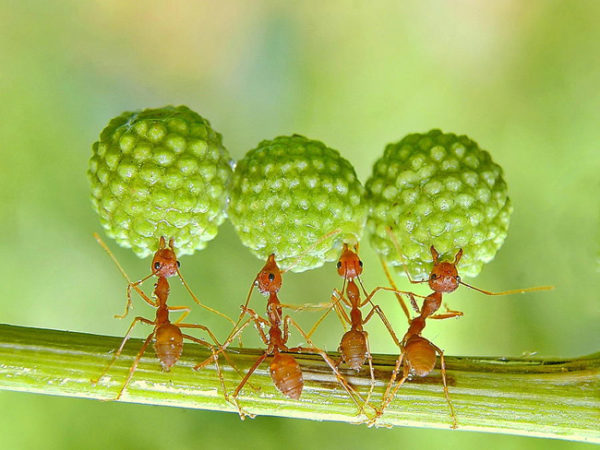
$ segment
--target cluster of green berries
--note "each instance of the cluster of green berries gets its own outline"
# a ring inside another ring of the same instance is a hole
[[[368,229],[372,245],[391,265],[396,266],[402,271],[406,269],[413,278],[426,279],[431,269],[431,257],[430,246],[434,246],[443,259],[451,260],[458,249],[462,248],[464,255],[460,263],[460,271],[463,276],[474,277],[481,271],[483,264],[492,260],[506,237],[512,208],[501,167],[492,161],[490,155],[468,137],[433,130],[425,134],[410,134],[400,141],[387,146],[383,155],[374,165],[372,174],[366,184],[371,210],[368,221]]]
[[[216,235],[218,227],[228,215],[243,244],[262,260],[274,253],[281,268],[302,272],[336,259],[343,243],[355,244],[359,241],[366,223],[372,245],[391,264],[409,272],[414,277],[426,276],[431,266],[430,246],[434,245],[441,255],[453,256],[460,247],[465,252],[459,268],[467,276],[476,276],[484,263],[492,259],[505,238],[512,209],[500,167],[469,138],[435,130],[422,134],[410,134],[397,143],[388,145],[383,156],[376,162],[365,189],[358,179],[352,165],[335,150],[318,141],[298,135],[280,137],[262,142],[235,164],[223,144],[221,135],[212,129],[208,121],[186,107],[180,106],[124,113],[110,122],[94,145],[88,173],[92,188],[92,200],[107,234],[142,257],[155,252],[161,236],[173,238],[179,254],[190,254],[202,248]]]
[[[216,236],[218,227],[226,219],[225,208],[234,164],[223,144],[221,135],[212,129],[208,121],[186,107],[180,106],[124,113],[110,121],[94,145],[88,173],[92,189],[92,202],[108,235],[125,247],[131,247],[138,256],[144,257],[156,252],[160,237],[165,236],[175,240],[179,254],[191,254]]]

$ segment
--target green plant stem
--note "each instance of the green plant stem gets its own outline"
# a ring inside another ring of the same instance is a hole
[[[565,360],[462,357],[446,357],[448,385],[460,429],[595,442],[600,442],[600,353],[585,357]],[[99,376],[120,343],[120,338],[51,330],[0,325],[0,389],[106,400],[115,398],[142,343],[140,339],[132,339],[112,369],[94,386],[89,380]],[[300,402],[288,399],[274,388],[268,369],[269,358],[257,370],[238,397],[244,409],[254,414],[360,423],[356,406],[337,382],[331,370],[318,355],[297,354],[296,358],[302,366],[305,385]],[[185,343],[183,357],[169,373],[162,372],[152,348],[148,348],[120,401],[223,411],[237,411],[225,400],[213,364],[194,372],[191,367],[211,356],[201,345]],[[451,422],[448,406],[444,398],[439,366],[428,376],[407,381],[376,425],[398,425],[449,429]],[[396,355],[374,355],[376,386],[372,401],[373,406],[379,404],[396,360]],[[231,349],[227,352],[236,366],[245,373],[262,351],[254,349]],[[369,372],[365,368],[358,375],[343,369],[344,375],[361,394],[366,395],[370,384]],[[231,393],[240,382],[240,376],[220,358],[227,389]]]

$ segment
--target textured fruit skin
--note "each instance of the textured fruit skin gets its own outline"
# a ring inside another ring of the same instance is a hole
[[[405,261],[412,278],[426,280],[431,269],[432,257],[429,246],[434,245],[443,260],[452,261],[457,250],[462,247],[464,254],[459,264],[459,271],[462,276],[474,277],[481,271],[483,264],[492,260],[507,234],[512,207],[501,167],[493,162],[488,152],[481,150],[477,144],[466,136],[460,136],[435,129],[423,134],[410,134],[397,143],[387,145],[384,154],[374,165],[372,175],[366,183],[367,195],[370,207],[367,227],[372,246],[403,274]],[[400,245],[402,256],[398,253],[385,228],[390,227],[394,232]]]
[[[218,226],[224,221],[227,193],[233,170],[231,158],[222,143],[222,136],[212,129],[209,122],[185,106],[163,108],[124,113],[113,119],[101,133],[99,141],[94,143],[88,173],[91,186],[93,205],[107,234],[124,247],[130,247],[141,258],[156,252],[160,236],[174,239],[178,255],[190,254],[205,247],[207,242],[216,237]]]
[[[284,271],[292,265],[292,270],[298,272],[318,267],[337,258],[343,241],[354,243],[358,241],[365,225],[367,209],[364,199],[364,188],[359,181],[351,164],[337,152],[319,141],[311,140],[299,135],[292,135],[263,141],[238,162],[233,177],[228,215],[242,242],[259,258],[264,260],[274,252],[278,263]],[[321,241],[324,236],[336,229],[340,229],[341,233]],[[307,252],[302,258],[297,259],[303,252]]]

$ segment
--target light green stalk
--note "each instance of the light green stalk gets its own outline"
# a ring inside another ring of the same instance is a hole
[[[586,357],[566,360],[446,357],[447,375],[451,399],[456,410],[458,429],[483,431],[594,442],[600,442],[600,353]],[[141,340],[132,339],[115,365],[95,387],[90,381],[103,371],[120,342],[119,338],[50,330],[0,325],[0,389],[47,394],[108,400],[116,396],[141,345]],[[288,399],[274,388],[268,369],[269,359],[257,370],[239,396],[240,404],[252,414],[350,422],[359,422],[356,406],[337,382],[331,370],[317,355],[296,355],[303,369],[305,385],[300,402]],[[224,411],[237,411],[225,400],[213,364],[198,372],[191,370],[194,365],[210,356],[207,350],[198,345],[185,343],[183,356],[170,373],[162,372],[152,349],[148,349],[120,401]],[[436,369],[428,377],[413,379],[404,385],[376,425],[450,428],[451,420],[442,389],[440,372]],[[396,355],[374,355],[376,384],[371,404],[378,405],[396,360]],[[240,369],[245,372],[262,352],[255,349],[230,350],[230,357]],[[365,396],[370,383],[368,369],[356,375],[343,371],[352,385]],[[240,376],[220,358],[227,388],[231,393],[240,381]]]

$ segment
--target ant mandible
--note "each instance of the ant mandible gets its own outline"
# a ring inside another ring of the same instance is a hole
[[[156,355],[159,360],[163,371],[168,372],[181,356],[183,349],[183,342],[184,338],[207,347],[213,353],[209,360],[215,364],[218,376],[225,395],[227,397],[224,381],[218,361],[218,352],[214,349],[220,345],[213,333],[206,326],[181,322],[190,312],[190,308],[186,306],[167,306],[170,288],[167,278],[177,275],[185,283],[179,271],[180,263],[176,256],[173,239],[170,239],[168,249],[164,237],[160,238],[159,247],[152,260],[150,275],[135,283],[131,282],[128,276],[111,251],[96,233],[95,238],[109,255],[128,282],[128,301],[124,317],[131,305],[131,288],[135,289],[144,301],[156,308],[156,315],[154,321],[138,316],[132,322],[117,351],[108,365],[98,378],[91,380],[95,384],[104,377],[119,357],[136,324],[140,322],[154,326],[153,330],[147,337],[135,358],[127,377],[115,399],[119,400],[131,380],[140,360],[150,343],[155,340],[154,347]],[[154,301],[139,288],[139,284],[151,276],[158,276],[154,291]],[[215,345],[189,335],[182,333],[181,328],[195,328],[203,330],[209,335]],[[183,312],[181,317],[174,322],[170,322],[169,315],[171,311]],[[231,363],[224,352],[225,358]]]

